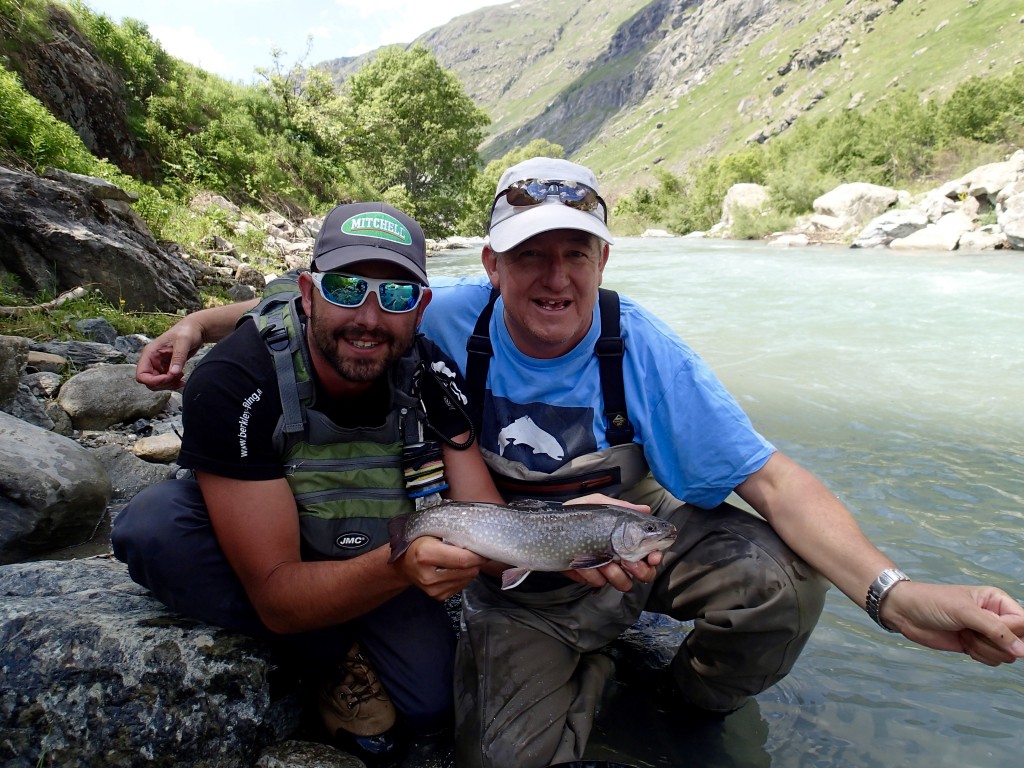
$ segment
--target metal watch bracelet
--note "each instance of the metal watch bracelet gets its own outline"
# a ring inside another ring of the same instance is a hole
[[[873,621],[886,631],[893,632],[898,631],[885,625],[880,617],[880,610],[883,601],[891,589],[898,583],[905,581],[910,581],[909,577],[900,570],[893,568],[887,568],[880,573],[870,586],[867,593],[865,609]]]

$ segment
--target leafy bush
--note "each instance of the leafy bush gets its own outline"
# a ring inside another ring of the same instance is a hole
[[[500,158],[493,160],[472,180],[467,198],[456,230],[460,235],[469,237],[486,235],[489,224],[489,218],[497,185],[504,171],[517,164],[533,157],[548,157],[564,159],[564,147],[543,139],[535,139],[524,147],[510,151]]]
[[[938,123],[941,142],[946,143],[956,139],[969,139],[985,143],[1012,143],[1020,141],[1024,124],[1024,64],[1020,64],[1005,78],[985,78],[973,77],[958,86],[938,112]]]
[[[47,167],[56,167],[79,173],[94,173],[99,162],[88,150],[72,128],[54,117],[44,105],[25,91],[17,75],[4,67],[0,66],[0,145],[12,152],[30,167],[38,172]]]
[[[759,240],[773,233],[785,231],[791,228],[793,224],[793,217],[776,211],[769,211],[761,212],[748,208],[740,207],[735,209],[730,232],[730,238],[746,240]]]

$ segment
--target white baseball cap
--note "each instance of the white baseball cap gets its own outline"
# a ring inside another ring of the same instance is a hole
[[[543,157],[535,157],[511,167],[503,173],[497,186],[489,225],[488,238],[491,249],[499,253],[510,250],[529,238],[544,232],[561,229],[581,230],[595,235],[607,243],[614,243],[606,224],[607,206],[599,194],[597,179],[590,169],[567,160]],[[528,191],[519,197],[527,197],[527,204],[514,205],[508,201],[508,193],[514,187]]]

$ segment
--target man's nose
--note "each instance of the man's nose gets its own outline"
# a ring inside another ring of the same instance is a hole
[[[374,289],[370,291],[363,302],[357,309],[361,317],[377,320],[387,314],[382,308],[379,291]]]
[[[568,282],[569,270],[569,264],[566,258],[557,254],[551,254],[547,261],[545,277],[549,284],[556,285],[563,285]]]

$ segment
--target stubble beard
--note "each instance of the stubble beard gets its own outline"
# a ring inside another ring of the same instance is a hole
[[[321,322],[316,304],[313,305],[310,322],[314,342],[323,356],[339,376],[351,382],[365,383],[374,381],[386,373],[395,362],[400,359],[412,343],[414,329],[396,336],[383,328],[371,329],[358,325],[331,330],[325,322]],[[358,359],[344,356],[341,351],[342,340],[351,338],[376,341],[385,344],[388,352],[382,357],[371,359]]]

